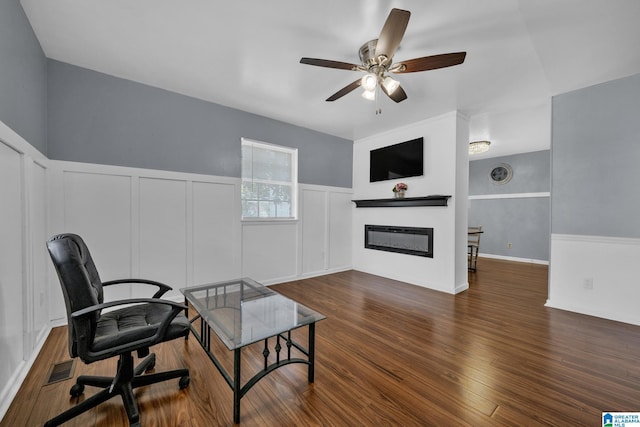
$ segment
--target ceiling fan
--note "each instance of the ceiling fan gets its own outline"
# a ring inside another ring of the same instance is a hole
[[[367,42],[360,47],[359,54],[362,64],[359,65],[337,61],[303,57],[299,63],[330,68],[366,72],[364,76],[341,89],[325,100],[334,101],[353,91],[360,86],[364,87],[363,98],[375,100],[375,92],[378,87],[390,98],[397,103],[407,99],[407,95],[398,81],[389,76],[388,73],[401,74],[432,70],[457,65],[464,62],[466,52],[459,52],[422,57],[396,63],[392,63],[393,57],[404,35],[410,16],[409,11],[394,8],[390,12],[378,38]]]

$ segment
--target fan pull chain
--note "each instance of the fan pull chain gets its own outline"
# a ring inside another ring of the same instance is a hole
[[[381,90],[379,85],[376,85],[375,104],[375,114],[377,115],[381,115],[382,113],[382,111],[380,107],[379,106],[379,99]]]

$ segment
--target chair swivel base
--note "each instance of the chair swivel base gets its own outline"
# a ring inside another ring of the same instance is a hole
[[[179,386],[181,390],[189,385],[190,379],[188,369],[181,369],[157,373],[142,375],[145,371],[153,369],[155,365],[155,354],[149,354],[137,367],[133,367],[133,356],[129,353],[121,354],[118,363],[118,370],[115,377],[79,376],[75,385],[71,388],[70,393],[75,398],[83,393],[85,384],[105,389],[55,417],[45,423],[45,427],[57,426],[85,412],[118,395],[122,398],[129,422],[131,427],[140,426],[140,419],[137,405],[132,389],[180,377]]]

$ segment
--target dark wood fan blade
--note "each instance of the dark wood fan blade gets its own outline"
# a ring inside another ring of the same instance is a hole
[[[358,70],[358,66],[355,64],[348,63],[337,61],[302,57],[299,63],[305,64],[324,67],[338,69],[350,70],[354,71]]]
[[[394,73],[408,73],[424,71],[448,67],[461,64],[465,61],[466,52],[458,52],[456,53],[452,53],[436,55],[413,59],[401,62],[393,65],[390,71]]]
[[[327,97],[326,101],[331,102],[336,100],[351,92],[361,85],[361,79],[359,79],[341,89],[337,92],[328,98]]]
[[[382,29],[376,45],[375,57],[386,56],[390,62],[395,53],[403,37],[409,21],[410,15],[409,11],[394,8],[391,11]]]
[[[398,103],[406,99],[407,99],[407,95],[401,86],[399,86],[391,93],[388,92],[384,86],[385,85],[380,85],[381,88],[386,95],[390,98],[397,103]]]

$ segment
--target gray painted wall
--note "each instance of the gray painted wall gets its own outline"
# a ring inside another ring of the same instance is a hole
[[[21,6],[18,0],[0,0],[0,120],[21,136],[43,154],[47,155],[46,106],[46,59]]]
[[[552,233],[563,234],[640,238],[640,227],[638,223],[640,214],[640,74],[556,96],[552,101]]]
[[[351,188],[352,179],[352,141],[347,140],[138,83],[114,77],[50,59],[48,69],[48,105],[49,157],[53,159],[236,177],[241,177],[241,137],[299,148],[299,182],[303,183]]]
[[[539,151],[514,155],[478,160],[471,160],[469,164],[469,195],[502,194],[549,192],[550,188],[550,150]],[[502,185],[493,183],[489,177],[489,173],[492,168],[501,163],[510,164],[514,172],[511,181]]]
[[[549,261],[550,197],[535,197],[533,198],[501,198],[470,200],[468,224],[472,226],[482,225],[484,233],[481,238],[480,254],[485,254],[544,261]],[[473,161],[469,165],[469,182],[470,196],[479,195],[496,195],[538,193],[548,193],[550,189],[550,154],[549,150]],[[489,177],[489,172],[496,164],[507,163],[513,168],[513,178],[508,183],[500,185],[492,183]]]

